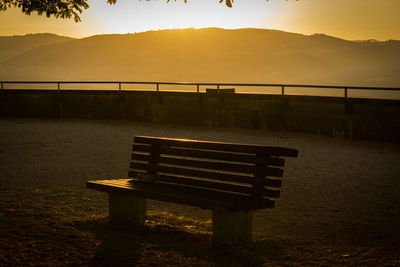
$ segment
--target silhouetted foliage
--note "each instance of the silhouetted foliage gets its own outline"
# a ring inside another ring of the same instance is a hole
[[[47,0],[43,1],[39,0],[0,0],[0,11],[6,11],[8,7],[13,7],[20,8],[24,14],[30,15],[33,12],[37,12],[39,15],[46,14],[47,17],[54,16],[57,18],[69,18],[73,17],[76,23],[82,20],[79,15],[83,11],[81,10],[89,8],[88,0]],[[231,7],[234,0],[215,0],[221,3],[225,2],[226,6]],[[107,0],[107,4],[115,4],[118,0]],[[186,3],[187,3],[187,0],[182,0]],[[170,0],[165,1],[170,2]],[[145,0],[150,1],[152,0]]]

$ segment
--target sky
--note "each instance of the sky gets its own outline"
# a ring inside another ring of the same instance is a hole
[[[79,38],[100,34],[121,33],[132,33],[153,30],[176,28],[188,28],[217,27],[230,29],[243,28],[256,28],[275,29],[309,35],[316,33],[321,33],[349,40],[359,40],[374,39],[381,40],[396,39],[400,41],[400,0],[268,0],[235,0],[233,8],[228,8],[223,4],[219,4],[219,0],[189,0],[185,5],[183,0],[170,1],[164,0],[145,1],[141,0],[118,0],[116,5],[108,5],[105,0],[89,0],[90,9],[84,10],[81,16],[82,22],[76,23],[72,20],[49,18],[33,13],[29,16],[24,14],[18,9],[9,9],[5,12],[0,12],[0,36],[21,35],[32,33],[50,33]]]

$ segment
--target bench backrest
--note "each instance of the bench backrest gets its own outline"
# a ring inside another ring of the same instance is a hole
[[[136,136],[134,140],[132,158],[130,168],[129,177],[140,180],[141,177],[155,177],[156,182],[182,185],[247,195],[251,196],[257,199],[268,198],[278,198],[280,194],[281,180],[283,173],[284,159],[281,157],[296,157],[298,152],[294,149],[256,145],[213,142],[181,139]]]

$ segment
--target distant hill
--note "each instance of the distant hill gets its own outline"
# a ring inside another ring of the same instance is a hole
[[[29,34],[21,36],[0,36],[0,62],[5,60],[16,56],[35,48],[41,47],[46,45],[55,44],[72,40],[75,40],[69,37],[59,36],[54,34],[44,33],[39,34]]]
[[[63,39],[63,41],[39,45],[41,38],[37,36],[37,46],[29,51],[25,48],[0,61],[0,80],[113,80],[136,81],[185,81],[220,82],[287,83],[328,84],[378,86],[400,86],[400,41],[377,42],[365,41],[349,41],[321,34],[317,34],[309,36],[274,30],[250,29],[227,30],[215,28],[205,29],[163,30],[133,34],[117,35],[99,35],[81,39]],[[4,47],[4,40],[0,37],[0,47]]]

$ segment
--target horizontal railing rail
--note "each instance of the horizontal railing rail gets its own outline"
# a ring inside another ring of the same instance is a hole
[[[129,90],[122,88],[122,85],[153,85],[155,86],[154,90],[158,92],[160,89],[160,85],[168,85],[189,86],[191,85],[196,86],[196,92],[200,93],[200,86],[216,86],[217,92],[222,89],[221,87],[233,86],[244,87],[261,87],[280,88],[281,94],[283,97],[285,94],[285,88],[302,88],[325,89],[339,89],[343,90],[343,97],[347,99],[349,97],[348,90],[363,90],[386,91],[400,91],[400,87],[388,87],[366,86],[355,86],[333,85],[323,85],[301,84],[291,84],[269,83],[220,83],[212,82],[208,83],[204,82],[159,82],[137,81],[0,81],[0,89],[5,90],[10,89],[5,87],[5,85],[12,84],[53,84],[57,86],[57,90],[61,91],[62,89],[61,85],[74,84],[103,84],[118,85],[118,90],[121,91]],[[79,89],[66,89],[69,90],[81,90]],[[49,90],[47,89],[36,89],[39,90]],[[107,90],[117,90],[115,89],[104,89]]]

